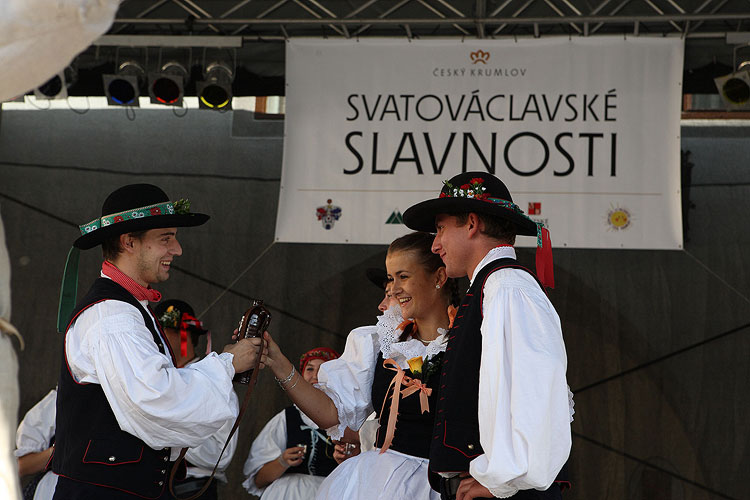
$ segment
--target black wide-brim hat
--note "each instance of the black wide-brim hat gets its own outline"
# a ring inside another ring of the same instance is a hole
[[[435,217],[440,214],[479,213],[510,220],[516,226],[518,235],[537,236],[537,224],[528,217],[524,213],[518,206],[514,204],[510,192],[504,183],[494,176],[485,172],[466,172],[455,176],[445,183],[438,197],[415,204],[403,213],[403,221],[406,226],[414,230],[435,233]]]
[[[375,285],[384,291],[388,280],[387,273],[385,269],[379,268],[367,268],[365,272],[368,279]]]
[[[171,328],[179,330],[182,322],[186,315],[191,318],[195,319],[195,313],[192,307],[187,303],[178,299],[169,299],[161,302],[154,308],[154,314],[159,321],[163,328]],[[208,333],[208,330],[204,328],[202,323],[198,324],[188,324],[188,330],[199,335]],[[172,307],[172,311],[168,310]]]
[[[164,314],[170,306],[179,311],[181,315],[185,313],[195,317],[194,309],[187,303],[181,300],[177,299],[169,299],[160,302],[154,309],[154,314],[157,318],[157,319],[164,315]]]
[[[165,192],[158,187],[150,184],[132,184],[120,188],[111,193],[104,202],[100,217],[80,227],[82,234],[74,243],[75,247],[85,250],[99,245],[109,238],[132,232],[169,227],[186,227],[202,225],[210,218],[207,214],[189,213],[189,202],[185,200],[171,201]]]

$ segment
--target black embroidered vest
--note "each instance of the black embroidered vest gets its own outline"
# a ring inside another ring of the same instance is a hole
[[[482,346],[481,325],[483,317],[482,312],[483,288],[487,278],[497,270],[510,267],[526,271],[536,278],[529,270],[521,266],[513,258],[502,258],[489,263],[479,271],[458,310],[453,326],[448,335],[448,345],[443,362],[440,382],[441,394],[438,404],[430,452],[430,471],[435,472],[461,472],[468,471],[471,460],[484,453],[480,443],[480,432],[478,418],[478,404],[479,374]]]
[[[406,454],[423,458],[429,458],[430,444],[437,401],[439,397],[439,371],[435,371],[425,382],[428,387],[432,388],[432,392],[428,399],[430,411],[422,414],[418,392],[406,397],[401,397],[399,404],[398,417],[392,443],[390,449]],[[376,363],[372,389],[372,400],[380,425],[375,443],[377,447],[382,448],[385,438],[390,413],[391,397],[393,393],[393,388],[386,394],[390,383],[397,372],[383,367],[384,357],[379,353]],[[414,374],[409,370],[405,370],[407,376],[414,378]],[[387,396],[385,406],[381,415],[381,409]],[[440,357],[434,357],[430,359],[439,361]],[[423,365],[423,371],[427,366]]]
[[[121,430],[100,385],[91,383],[83,384],[76,382],[69,370],[64,347],[58,390],[56,424],[56,442],[51,468],[57,474],[76,481],[117,490],[149,499],[160,497],[166,488],[170,466],[170,447],[155,451],[137,437]],[[164,345],[156,330],[150,315],[130,293],[110,279],[98,278],[86,296],[78,305],[74,311],[67,329],[81,313],[93,305],[104,300],[118,300],[131,304],[141,312],[146,326],[152,334],[160,352],[165,353]]]
[[[293,406],[285,408],[287,435],[287,448],[306,444],[307,450],[303,462],[297,466],[287,469],[287,473],[296,473],[320,476],[328,476],[338,464],[333,458],[334,446],[333,442],[325,435],[325,431],[317,429],[306,428],[298,409]]]

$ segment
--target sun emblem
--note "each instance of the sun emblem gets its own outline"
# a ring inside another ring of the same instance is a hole
[[[608,212],[606,217],[610,230],[617,231],[621,231],[627,229],[631,225],[633,218],[630,212],[626,208],[618,206],[612,206]]]

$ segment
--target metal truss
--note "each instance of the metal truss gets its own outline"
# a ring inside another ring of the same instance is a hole
[[[608,34],[628,35],[655,34],[693,38],[723,37],[727,34],[746,31],[750,22],[750,0],[233,0],[124,0],[109,35],[212,36],[242,37],[244,41],[275,40],[301,36],[312,37],[339,37],[343,38],[401,36],[408,38],[442,37],[487,38],[528,36],[538,37],[550,35],[584,36]]]

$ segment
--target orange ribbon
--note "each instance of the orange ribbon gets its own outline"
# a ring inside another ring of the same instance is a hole
[[[455,318],[457,314],[457,308],[452,305],[449,305],[447,310],[449,319],[449,323],[448,330],[452,328]]]
[[[406,376],[404,371],[394,359],[390,358],[383,362],[383,367],[392,370],[396,372],[386,392],[387,395],[393,386],[394,389],[389,410],[389,415],[385,439],[382,447],[380,453],[384,453],[390,447],[394,436],[399,404],[401,396],[406,397],[419,391],[420,398],[421,413],[429,412],[429,403],[428,398],[433,390],[417,379]],[[384,399],[380,414],[382,415],[385,406],[386,399]],[[401,391],[401,386],[407,387]]]
[[[418,326],[414,320],[410,319],[406,319],[400,323],[397,329],[403,332],[409,325],[413,324],[412,332],[410,333],[414,339],[418,331]],[[457,312],[457,308],[452,305],[448,305],[447,312],[449,320],[448,331],[452,328],[454,320],[456,316]]]

